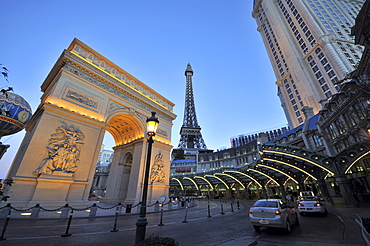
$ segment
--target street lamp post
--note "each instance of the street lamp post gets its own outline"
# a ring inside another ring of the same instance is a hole
[[[145,239],[146,227],[147,223],[148,224],[146,216],[146,205],[148,189],[148,185],[150,166],[152,148],[153,140],[153,136],[155,136],[156,130],[158,126],[159,122],[157,117],[155,117],[156,112],[152,112],[152,116],[151,117],[147,119],[147,135],[149,136],[148,141],[148,146],[147,157],[144,176],[144,180],[141,205],[139,217],[136,223],[137,228],[136,229],[136,236],[135,243],[137,244]]]

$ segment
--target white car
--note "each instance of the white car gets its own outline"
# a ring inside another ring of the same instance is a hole
[[[289,234],[291,231],[291,225],[295,224],[295,225],[299,226],[299,222],[297,213],[293,206],[289,206],[288,204],[280,199],[263,199],[256,201],[249,211],[249,215],[250,221],[256,231],[259,232],[261,227],[265,227],[284,228]]]
[[[320,213],[324,216],[327,216],[327,210],[318,197],[312,196],[303,196],[298,199],[297,207],[299,212],[302,216],[306,214],[307,213]]]

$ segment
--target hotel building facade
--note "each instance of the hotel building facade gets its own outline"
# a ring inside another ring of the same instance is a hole
[[[309,0],[305,1],[293,0],[254,0],[252,16],[256,21],[272,65],[275,74],[279,97],[290,127],[294,128],[302,124],[305,118],[301,108],[306,107],[312,107],[316,115],[322,107],[321,103],[323,99],[330,99],[339,89],[338,82],[344,78],[348,73],[354,70],[361,58],[363,47],[354,44],[354,38],[351,34],[351,29],[355,23],[355,19],[365,1],[361,0]]]

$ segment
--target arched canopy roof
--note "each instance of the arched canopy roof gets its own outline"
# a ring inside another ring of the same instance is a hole
[[[261,149],[261,159],[251,165],[247,165],[240,168],[222,168],[201,174],[187,175],[187,179],[182,176],[175,177],[179,180],[171,180],[170,186],[178,186],[180,181],[184,187],[191,186],[199,189],[207,185],[211,191],[216,185],[221,185],[227,189],[237,186],[242,190],[251,186],[262,188],[267,185],[272,186],[282,186],[288,182],[292,182],[296,184],[302,184],[307,180],[314,180],[323,179],[330,175],[334,175],[339,172],[337,166],[333,163],[334,159],[324,155],[304,148],[293,146],[274,144],[264,144]]]

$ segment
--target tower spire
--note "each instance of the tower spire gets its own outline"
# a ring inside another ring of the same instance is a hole
[[[180,135],[181,135],[179,144],[177,148],[194,149],[207,149],[206,145],[201,134],[201,128],[198,124],[196,115],[194,99],[192,81],[193,71],[189,62],[185,71],[186,81],[186,87],[185,106],[184,113],[183,124],[180,131]]]

